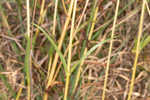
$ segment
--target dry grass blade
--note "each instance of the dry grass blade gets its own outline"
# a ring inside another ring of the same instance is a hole
[[[105,74],[104,87],[103,89],[102,100],[105,100],[105,95],[107,84],[108,77],[109,69],[110,62],[112,49],[113,43],[114,34],[116,25],[117,18],[119,6],[120,0],[117,0],[117,4],[115,12],[115,16],[114,19],[112,31],[110,44],[108,56],[107,64]]]
[[[133,90],[135,77],[136,72],[136,68],[139,55],[140,51],[140,41],[142,34],[143,27],[144,15],[145,8],[146,4],[145,6],[146,2],[146,0],[143,0],[141,12],[140,22],[139,27],[138,38],[137,42],[136,46],[137,44],[136,49],[136,53],[134,61],[133,69],[131,83],[130,84],[130,88],[128,96],[128,99],[126,100],[131,100],[131,98]]]

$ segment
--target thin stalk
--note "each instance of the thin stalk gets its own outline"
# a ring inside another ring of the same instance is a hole
[[[57,15],[58,1],[59,0],[56,0],[55,3],[55,8],[53,22],[53,33],[52,31],[53,36],[55,36],[56,24],[57,24],[56,19]],[[49,60],[48,70],[47,79],[49,77],[52,63],[52,57],[53,57],[51,53]],[[52,51],[53,47],[51,47],[50,49],[50,53]]]
[[[61,35],[61,36],[58,42],[59,42],[58,49],[61,50],[62,45],[64,38],[65,37],[69,22],[70,22],[71,14],[72,14],[73,4],[74,0],[71,0],[71,3],[69,9],[67,18],[62,32]],[[54,59],[52,66],[51,72],[49,78],[48,77],[48,82],[46,86],[46,89],[50,86],[52,85],[53,79],[55,72],[56,67],[59,55],[57,54],[59,53],[56,53]],[[44,94],[44,96],[43,100],[47,100],[48,99],[48,95],[46,91]]]
[[[67,15],[67,11],[64,0],[62,0],[62,4],[64,9],[65,14]]]
[[[133,90],[135,77],[136,72],[136,68],[139,55],[140,51],[140,41],[142,34],[143,28],[144,14],[146,4],[146,0],[143,0],[142,7],[141,11],[142,9],[141,14],[139,28],[138,37],[137,44],[136,48],[137,46],[136,50],[136,54],[133,67],[132,77],[129,91],[128,95],[128,99],[126,100],[131,100],[131,98]]]
[[[107,64],[105,74],[104,86],[102,96],[102,100],[105,100],[105,95],[107,84],[108,76],[109,72],[109,68],[111,55],[113,43],[114,34],[116,25],[117,18],[119,6],[120,0],[117,0],[117,4],[115,14],[113,25],[112,31],[110,44],[108,56]]]
[[[53,32],[52,32],[55,37],[55,35],[56,22],[57,11],[58,5],[58,0],[56,0],[55,3],[55,8],[53,21]]]
[[[16,98],[16,100],[20,100],[20,98],[23,88],[21,87],[18,92]],[[21,85],[24,85],[24,80],[22,80]]]
[[[149,15],[150,17],[150,11],[149,6],[147,0],[146,3],[146,7]]]
[[[27,85],[27,100],[31,100],[31,59],[30,52],[31,48],[29,47],[31,47],[30,32],[30,5],[29,0],[26,0],[27,12],[27,44],[26,48],[25,63],[25,70],[26,68],[25,72],[26,71]]]
[[[45,0],[42,0],[42,3],[40,11],[40,16],[38,20],[38,25],[42,24],[43,23],[46,12],[45,8],[44,10],[45,6]],[[39,33],[39,29],[36,29],[35,35],[34,35],[33,40],[33,44],[32,47],[34,51],[34,49],[35,43]]]
[[[74,5],[73,14],[72,19],[71,23],[72,21],[71,25],[71,29],[70,36],[69,46],[68,59],[67,69],[66,80],[65,92],[64,96],[64,100],[67,100],[68,91],[70,78],[71,74],[70,65],[71,65],[71,61],[72,49],[72,44],[73,38],[74,28],[75,24],[74,26],[75,20],[76,10],[77,4],[77,0],[75,0]]]

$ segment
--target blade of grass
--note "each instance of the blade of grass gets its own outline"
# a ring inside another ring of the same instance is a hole
[[[59,50],[57,45],[55,44],[54,40],[50,37],[46,31],[44,31],[44,29],[38,25],[36,24],[32,24],[35,26],[41,31],[43,32],[43,33],[52,45],[58,54],[59,55],[64,67],[66,73],[67,71],[67,65],[64,57],[63,56],[63,55],[60,50]]]
[[[139,55],[140,51],[140,41],[142,34],[143,27],[144,15],[145,11],[144,13],[145,9],[146,4],[145,6],[146,3],[146,0],[143,0],[141,12],[140,22],[139,27],[138,37],[137,44],[136,48],[137,47],[136,49],[136,53],[134,61],[133,69],[132,73],[132,77],[130,85],[130,87],[127,100],[131,100],[131,98],[133,90],[135,77],[136,72],[136,68]]]
[[[145,47],[149,44],[150,40],[150,35],[146,35],[145,37],[145,34],[141,40],[140,45],[140,53],[144,48]],[[137,45],[137,40],[135,38],[135,44],[132,50],[132,53],[136,53],[136,47],[137,49],[136,45],[137,47],[136,43]]]
[[[118,12],[120,0],[117,0],[117,6],[116,7],[114,20],[113,25],[112,31],[110,44],[108,56],[107,64],[105,72],[105,76],[104,85],[102,96],[102,100],[105,100],[105,95],[107,84],[108,76],[109,72],[109,68],[111,56],[112,48],[113,44],[113,40],[114,36],[116,23],[117,19]]]
[[[53,79],[54,82],[59,74],[62,63],[63,62],[59,63],[58,67],[55,73],[55,75]],[[66,57],[69,50],[69,46],[68,46],[63,56]],[[76,44],[80,42],[74,42],[76,43],[72,44],[72,48],[75,47]],[[63,82],[64,82],[64,81],[63,80]]]

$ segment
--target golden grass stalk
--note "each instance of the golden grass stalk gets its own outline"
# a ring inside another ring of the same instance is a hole
[[[147,0],[146,1],[146,7],[149,15],[150,15],[150,11],[149,6]]]
[[[16,100],[20,100],[20,98],[23,88],[21,87],[18,92],[16,98]],[[22,80],[21,85],[24,85],[24,80]]]
[[[55,35],[55,31],[57,22],[56,21],[57,12],[58,4],[58,0],[56,0],[55,3],[54,17],[53,20],[53,32],[52,33],[54,37]],[[50,56],[48,68],[48,72],[47,79],[49,77],[50,73],[51,66],[52,62],[52,56]]]
[[[140,41],[142,33],[143,28],[144,14],[145,8],[146,0],[143,0],[141,12],[140,22],[139,27],[138,38],[137,42],[136,46],[137,44],[136,49],[136,53],[134,61],[133,69],[132,73],[132,77],[129,91],[128,95],[128,99],[126,100],[131,100],[131,98],[133,90],[135,77],[136,72],[136,68],[139,55],[140,51]]]
[[[56,22],[57,11],[58,5],[58,0],[56,0],[55,3],[55,8],[53,21],[53,32],[52,32],[55,37],[55,35]]]
[[[40,16],[38,20],[38,25],[39,25],[43,23],[46,12],[45,8],[44,10],[45,6],[45,0],[42,0],[42,3],[40,11]],[[35,35],[33,39],[33,49],[34,49],[36,38],[37,38],[39,33],[39,29],[36,29]]]
[[[76,35],[79,31],[81,27],[79,28],[80,25],[86,10],[89,2],[89,0],[86,0],[86,3],[83,10],[78,23],[74,33],[73,36],[72,41],[74,39]],[[58,67],[55,75],[53,79],[54,80],[55,80],[59,72],[62,62],[61,62]],[[69,44],[64,54],[64,58],[65,57],[69,50]],[[78,40],[75,44],[74,42],[74,46],[78,44],[79,42]],[[83,28],[85,25],[82,25]],[[88,23],[86,22],[85,22],[86,24]]]
[[[84,15],[87,8],[87,6],[89,2],[89,0],[86,0],[86,3],[84,7],[83,11],[81,15],[78,23],[75,31],[73,35],[72,42],[75,37],[77,33],[77,31],[78,33],[80,29],[79,28],[80,25]],[[53,82],[55,80],[58,74],[62,64],[62,61],[58,66],[57,70],[53,79]],[[64,54],[64,58],[66,56],[69,50],[69,44]],[[78,44],[79,42],[78,40],[75,44],[74,42],[74,46]],[[51,60],[49,62],[53,60],[50,58]],[[51,62],[49,65],[51,66]],[[84,24],[83,26],[85,26]],[[50,71],[49,70],[49,72],[50,72]]]
[[[73,36],[74,30],[75,17],[76,13],[77,1],[78,0],[75,0],[74,5],[73,12],[72,21],[71,19],[72,24],[71,22],[71,28],[70,37],[69,46],[68,59],[67,67],[66,80],[65,89],[64,100],[67,100],[68,91],[69,87],[69,84],[71,73],[70,67],[71,63],[72,47]]]
[[[79,28],[80,25],[84,15],[87,8],[87,6],[89,2],[89,0],[86,0],[86,3],[84,7],[83,11],[81,15],[78,23],[75,31],[73,35],[72,41],[74,39],[77,33],[77,31],[78,33],[80,29]],[[54,80],[55,80],[59,72],[60,68],[62,64],[62,61],[58,66],[57,70],[53,79]],[[64,54],[64,58],[66,56],[69,50],[69,44]],[[52,60],[52,58],[51,56],[49,63],[49,67],[48,72],[50,72],[50,68]],[[74,45],[78,44],[79,42],[78,40]],[[84,24],[83,26],[85,26]],[[49,76],[49,75],[48,74],[48,76]]]
[[[61,34],[61,36],[58,42],[59,42],[58,49],[61,50],[62,44],[67,30],[69,22],[70,22],[70,20],[72,12],[74,0],[71,0],[71,3],[69,9],[67,18],[65,22],[65,24],[63,30]],[[50,74],[48,78],[48,81],[46,85],[46,89],[50,86],[52,85],[53,81],[53,79],[55,72],[58,59],[59,56],[58,53],[56,53],[54,59],[52,66],[52,68]],[[44,94],[44,96],[43,100],[47,100],[48,99],[48,95],[46,91]]]
[[[62,0],[62,2],[65,14],[67,15],[67,11],[64,0]]]
[[[120,0],[117,0],[117,6],[116,7],[114,20],[113,25],[112,31],[110,44],[108,56],[107,64],[105,74],[104,86],[102,96],[102,100],[105,100],[105,96],[107,84],[108,76],[109,72],[109,68],[111,55],[113,43],[114,34],[116,25],[117,18],[119,6]]]

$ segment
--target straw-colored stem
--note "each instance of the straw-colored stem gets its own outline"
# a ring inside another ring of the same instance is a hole
[[[77,0],[75,0],[74,5],[73,14],[72,19],[71,23],[72,21],[71,25],[71,29],[70,36],[69,46],[68,59],[67,69],[66,78],[66,84],[65,89],[64,100],[67,100],[68,91],[69,87],[70,75],[71,77],[70,73],[71,74],[70,68],[71,62],[72,48],[72,44],[73,38],[74,29],[75,17],[77,4]]]
[[[143,27],[144,14],[145,8],[146,0],[143,0],[142,8],[140,20],[139,28],[138,37],[136,49],[136,54],[134,63],[133,68],[132,77],[129,91],[128,98],[127,100],[131,100],[131,98],[133,90],[135,77],[136,72],[136,68],[139,55],[140,51],[140,41],[142,33]]]
[[[149,15],[150,17],[150,11],[149,6],[147,0],[146,1],[146,7]]]
[[[57,11],[58,4],[58,0],[56,0],[55,3],[55,8],[53,21],[53,35],[55,36],[56,21]]]
[[[23,88],[21,87],[18,92],[16,98],[16,100],[20,100],[20,98]],[[21,85],[24,85],[24,80],[22,80]]]
[[[67,73],[66,77],[65,90],[64,96],[64,100],[67,100],[68,91],[69,87],[70,75],[71,74]]]
[[[72,11],[73,7],[73,4],[74,0],[71,0],[71,3],[69,9],[68,15],[64,26],[63,31],[62,30],[61,36],[58,42],[59,42],[58,49],[61,50],[62,45],[67,29],[68,25],[70,21]],[[51,87],[51,83],[52,84],[55,71],[58,59],[59,56],[58,53],[56,53],[54,59],[52,66],[52,68],[49,76],[47,85],[46,86],[46,90],[50,85]],[[43,100],[47,100],[48,99],[48,95],[46,91],[44,94],[44,96]]]
[[[30,47],[31,43],[30,36],[30,5],[29,0],[26,0],[27,10],[27,45],[26,49],[25,62],[26,75],[27,79],[27,100],[30,100],[31,98],[31,60],[30,51],[31,47],[30,49],[31,45]]]
[[[79,30],[79,26],[80,26],[82,20],[86,10],[89,0],[86,0],[86,4],[85,5],[82,13],[76,28],[75,32],[74,32],[72,40],[73,40],[75,36]],[[53,79],[53,82],[55,80],[58,74],[62,63],[60,63],[55,75]],[[64,57],[65,57],[67,52],[68,52],[69,48],[69,44],[67,48],[68,49],[66,49]],[[50,69],[47,71],[50,72]],[[53,60],[49,61],[50,62]],[[50,59],[51,59],[51,58],[50,57]],[[50,63],[50,65],[51,65],[51,64]],[[49,76],[49,75],[48,74],[48,76]]]
[[[105,100],[105,96],[107,84],[108,76],[109,72],[109,68],[111,55],[113,43],[113,41],[115,29],[117,18],[119,6],[120,0],[117,0],[117,4],[115,14],[113,25],[112,31],[110,44],[108,56],[107,64],[105,74],[104,86],[102,96],[102,100]]]
[[[40,11],[40,16],[38,20],[38,25],[42,24],[43,20],[44,22],[44,17],[46,13],[44,9],[45,7],[45,0],[42,0],[42,3]],[[33,41],[33,46],[32,46],[34,50],[35,43],[39,33],[39,29],[36,29],[35,36],[34,34]]]
[[[53,33],[52,31],[53,36],[55,36],[56,24],[57,24],[56,21],[57,12],[58,4],[58,0],[56,0],[55,3],[55,8],[53,22]],[[52,63],[52,56],[50,56],[48,67],[48,68],[47,81],[48,79],[48,78],[50,74],[51,67]]]
[[[67,15],[67,11],[64,0],[62,0],[62,2],[65,14]]]

